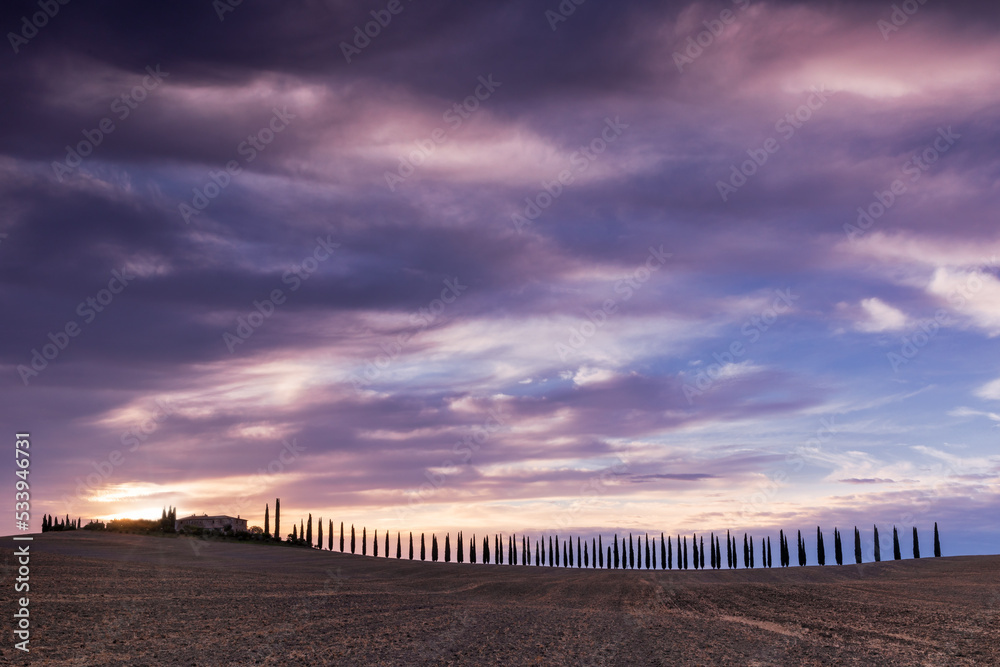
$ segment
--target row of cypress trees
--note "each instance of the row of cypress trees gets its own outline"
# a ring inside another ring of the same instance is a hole
[[[572,537],[560,541],[558,535],[548,537],[548,549],[544,538],[534,540],[534,550],[530,538],[495,534],[492,539],[484,535],[479,553],[475,535],[470,538],[468,545],[468,562],[559,567],[622,569],[656,569],[658,561],[661,569],[687,569],[691,563],[695,569],[706,569],[705,537],[691,536],[690,560],[687,536],[668,537],[661,533],[658,558],[655,534],[651,543],[648,533],[635,539],[630,532],[628,541],[615,535],[611,544],[605,548],[602,535],[587,541],[577,536],[575,547]],[[288,540],[323,549],[323,521],[318,519],[317,542],[313,541],[313,520],[310,513],[307,524],[301,521],[297,531],[294,525]],[[449,532],[440,546],[435,533],[430,538],[430,561],[452,562],[453,547]],[[415,549],[413,532],[409,532],[406,551],[408,559],[428,560],[426,534],[420,533],[418,553]],[[712,532],[709,536],[708,568],[722,569],[721,539]],[[758,562],[753,536],[745,533],[743,537],[743,568],[755,568]],[[726,566],[731,569],[740,568],[737,538],[727,531]],[[771,537],[759,541],[759,566],[769,568],[773,565]],[[791,562],[787,536],[782,529],[779,533],[779,567],[789,567]],[[843,541],[839,529],[834,528],[834,557],[838,566],[844,563]],[[826,565],[826,553],[822,529],[817,526],[816,551],[818,565]],[[465,539],[460,530],[454,544],[455,563],[466,562]],[[798,530],[797,541],[797,562],[804,567],[807,559],[806,541]],[[862,563],[862,545],[860,531],[854,527],[854,554],[856,563]],[[893,527],[893,551],[895,560],[902,559],[898,530]],[[356,554],[359,541],[354,525],[350,529],[349,553]],[[276,502],[274,539],[280,539],[280,498]],[[326,549],[334,551],[334,523],[329,519]],[[395,557],[402,560],[404,551],[401,532],[396,532]],[[874,560],[881,561],[879,532],[874,526]],[[934,556],[941,557],[939,530],[934,522]],[[920,558],[918,530],[913,526],[913,558]],[[392,553],[390,535],[386,530],[382,555],[388,559]],[[340,522],[339,550],[344,553],[347,549],[344,524]],[[367,530],[363,526],[360,538],[361,555],[367,555]],[[372,542],[372,556],[379,557],[379,535],[376,529]],[[270,538],[269,509],[266,505],[264,533]]]

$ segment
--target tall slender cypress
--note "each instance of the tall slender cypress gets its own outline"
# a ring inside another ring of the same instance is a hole
[[[567,560],[567,545],[566,540],[564,540],[562,550],[562,567],[571,567],[571,559]],[[571,539],[569,541],[570,545],[570,549],[572,549],[572,544]]]
[[[351,527],[351,531],[350,550],[353,555],[356,551],[356,547],[355,528],[353,523]]]
[[[426,550],[425,535],[422,531],[420,538],[420,551],[419,556],[421,561],[426,561]]]
[[[540,559],[540,555],[539,542],[540,541],[536,540],[535,557],[535,566],[537,567],[542,565],[542,561]],[[544,544],[544,539],[541,543]]]
[[[469,561],[471,564],[475,564],[477,559],[476,550],[476,539],[474,533],[470,540],[469,555]]]
[[[693,535],[692,543],[692,547],[694,566],[695,570],[699,568],[699,561],[698,540],[697,536]]]
[[[489,544],[488,540],[484,535],[483,542],[483,548],[482,561],[485,565],[490,563],[490,557]]]
[[[699,556],[699,568],[704,570],[705,566],[705,562],[704,547],[703,535],[700,539]]]
[[[333,540],[334,532],[332,518],[328,523],[328,550],[333,551],[334,549],[334,544]]]
[[[665,537],[663,532],[661,532],[661,552],[660,565],[661,569],[667,569],[667,550]]]
[[[298,540],[297,528],[293,523],[293,526],[292,541],[295,542]]]
[[[611,546],[607,547],[607,556],[606,561],[607,565],[607,569],[611,569]],[[603,552],[602,550],[602,554],[603,556]]]
[[[744,548],[743,546],[744,554],[744,568],[748,568],[750,560],[749,543],[748,536],[745,532],[744,537]]]
[[[574,561],[574,553],[573,548],[572,539],[570,536],[569,541],[569,557],[567,566],[572,568]]]
[[[317,538],[317,543],[318,548],[322,550],[323,546],[323,530],[322,521],[320,517],[317,522],[317,529],[318,533]]]
[[[862,564],[862,550],[860,533],[856,525],[854,533],[855,541],[854,552],[856,564]]]
[[[673,562],[673,548],[672,546],[673,542],[673,538],[667,538],[667,568],[672,570]]]
[[[732,569],[733,567],[733,559],[731,539],[730,531],[727,529],[727,568]]]
[[[878,529],[876,524],[874,527],[874,558],[875,562],[880,562],[881,559],[880,554],[880,542]]]
[[[265,539],[270,539],[270,525],[269,510],[269,506],[267,503],[265,507],[264,532]],[[43,519],[43,530],[47,529],[44,518]]]
[[[276,498],[275,521],[274,538],[277,542],[282,540],[280,533],[280,498]]]
[[[459,530],[457,537],[457,563],[464,563],[464,539],[463,532]]]
[[[912,544],[913,559],[920,559],[920,551],[919,546],[918,531],[915,525],[912,530],[913,534]]]
[[[366,537],[366,529],[364,526],[363,529],[361,544],[362,550],[362,555],[366,555],[366,544],[367,546]]]
[[[935,522],[934,527],[934,557],[941,557],[942,553],[937,522]]]
[[[583,543],[583,550],[584,548],[583,557],[583,564],[584,568],[590,568],[589,560],[589,556],[588,545],[585,543]]]
[[[553,553],[553,538],[550,534],[549,538],[548,563],[548,567],[554,567],[555,559]]]
[[[715,569],[716,565],[716,557],[714,541],[714,533],[710,533],[710,545],[711,549],[710,558],[710,565],[711,569]]]
[[[819,526],[817,528],[817,559],[820,566],[825,566],[825,548],[824,544],[823,535]]]
[[[688,551],[686,539],[686,536],[684,536],[683,553],[683,569],[687,570],[689,562],[688,561]]]
[[[402,552],[401,549],[401,533],[397,530],[397,539],[396,558],[401,559]]]
[[[374,534],[373,543],[373,557],[378,557],[378,534],[376,529]]]
[[[451,533],[446,533],[446,536],[444,546],[444,562],[449,563],[451,559],[450,534]]]
[[[834,535],[835,541],[835,560],[838,566],[843,564],[843,555],[841,537],[839,531],[839,529],[835,527]]]
[[[798,531],[798,557],[800,566],[805,566],[807,561],[805,542],[801,535],[801,531]]]
[[[408,559],[412,561],[414,558],[414,550],[413,535],[412,530],[409,534],[409,542]]]
[[[614,558],[614,569],[619,569],[619,553],[618,549],[617,534],[614,537],[614,548],[613,552]]]
[[[755,567],[755,552],[753,538],[754,537],[750,536],[749,544],[750,566],[751,569]]]
[[[894,525],[893,530],[893,550],[894,560],[901,560],[901,551],[899,542],[898,533],[896,528]]]
[[[439,553],[438,547],[438,543],[436,538],[436,534],[432,534],[431,549],[431,554],[432,562],[437,562]]]
[[[602,542],[602,536],[598,536],[598,551],[599,565],[603,570],[604,566],[604,548]]]
[[[343,553],[345,549],[344,523],[341,521],[340,526],[339,540],[340,552]],[[277,514],[276,516],[276,531],[277,529]]]
[[[577,550],[577,567],[579,568],[586,565],[582,565],[581,543],[581,539],[578,535]]]
[[[390,550],[389,533],[387,529],[385,532],[385,544],[384,553],[386,558],[390,557],[389,548]]]
[[[312,517],[310,512],[308,518],[308,526],[306,535],[306,539],[308,546],[313,547],[312,521]]]
[[[629,535],[629,567],[633,570],[635,567],[635,556],[633,546],[633,537],[631,533]]]

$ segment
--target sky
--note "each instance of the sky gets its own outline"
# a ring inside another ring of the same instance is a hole
[[[1000,192],[1000,16],[988,2],[569,2],[309,1],[259,6],[216,1],[151,6],[120,2],[4,4],[0,113],[0,402],[8,432],[31,432],[32,526],[39,529],[42,513],[100,519],[198,513],[240,515],[261,526],[265,504],[280,498],[284,526],[307,515],[381,531],[558,534],[825,531],[894,526],[927,534],[938,521],[946,555],[1000,552],[1000,355],[1000,240],[995,219]]]

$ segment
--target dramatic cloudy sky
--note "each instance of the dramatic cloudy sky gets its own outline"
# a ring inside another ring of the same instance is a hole
[[[929,530],[938,520],[950,554],[1000,550],[1000,365],[1000,242],[996,214],[1000,191],[1000,21],[992,3],[914,1],[895,13],[890,2],[443,2],[314,0],[279,4],[69,2],[47,19],[34,2],[5,3],[0,81],[0,304],[0,400],[8,431],[31,431],[34,511],[84,517],[159,516],[160,510],[239,514],[262,524],[264,504],[280,496],[285,523],[307,514],[383,530],[612,532],[807,529],[880,525]]]

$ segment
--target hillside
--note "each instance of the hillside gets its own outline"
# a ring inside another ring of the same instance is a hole
[[[32,544],[32,665],[40,665],[451,664],[639,665],[712,664],[753,665],[790,664],[890,664],[967,665],[1000,663],[1000,557],[954,557],[844,566],[728,571],[611,571],[410,562],[262,545],[78,532],[40,534]],[[3,587],[12,587],[12,551],[2,549]],[[13,650],[5,643],[2,659],[11,660]]]

